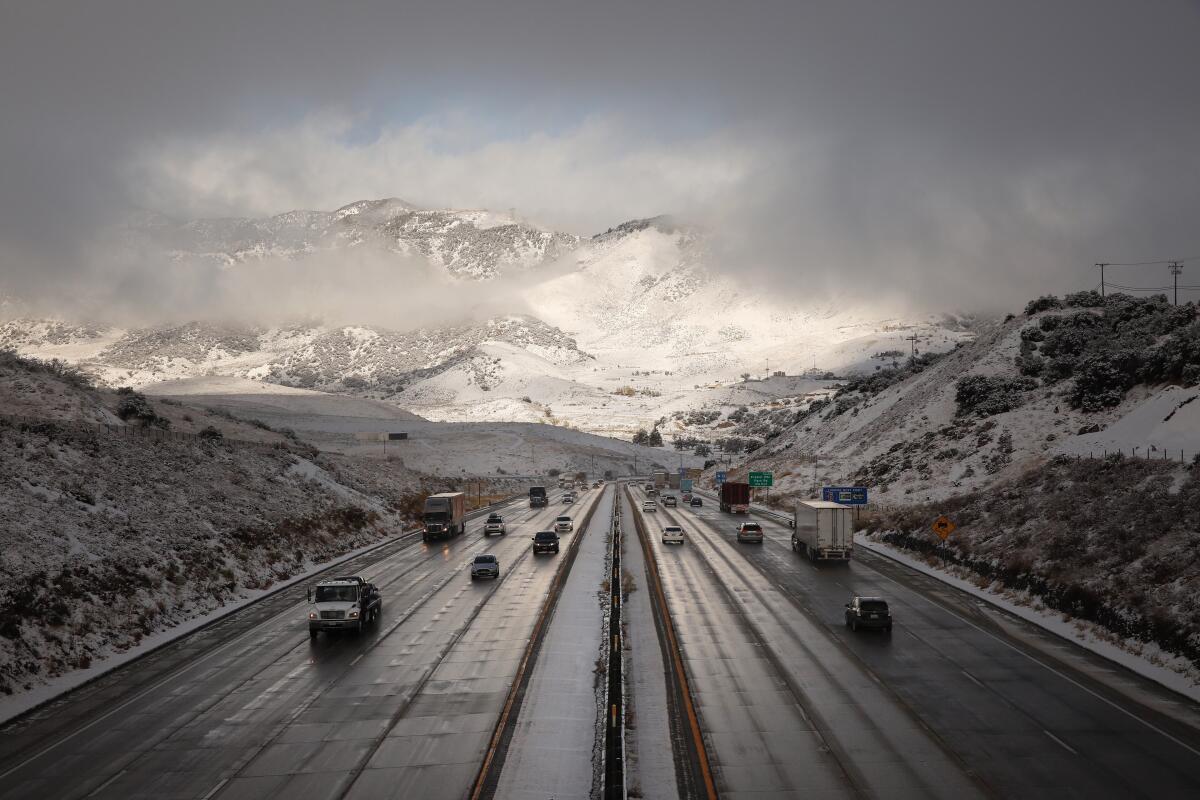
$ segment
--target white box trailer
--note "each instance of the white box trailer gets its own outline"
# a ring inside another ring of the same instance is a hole
[[[821,500],[798,501],[794,510],[794,530],[791,540],[792,550],[807,556],[811,561],[826,560],[850,560],[852,556],[854,523],[854,507]]]

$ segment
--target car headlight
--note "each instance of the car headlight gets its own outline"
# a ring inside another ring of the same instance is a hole
[[[350,619],[358,618],[359,616],[359,611],[357,610],[351,610],[348,615]]]
[[[318,619],[318,614],[314,611],[310,611],[308,615],[309,620],[314,620]]]

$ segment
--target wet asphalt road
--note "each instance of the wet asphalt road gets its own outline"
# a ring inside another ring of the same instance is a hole
[[[931,591],[906,570],[858,547],[853,563],[813,565],[790,550],[790,528],[762,518],[767,540],[761,545],[736,543],[734,527],[743,517],[723,513],[708,499],[702,509],[660,510],[645,517],[674,517],[692,534],[687,545],[660,553],[660,560],[674,566],[672,613],[691,631],[683,646],[696,652],[697,700],[710,725],[728,726],[729,707],[746,717],[746,707],[729,699],[745,684],[761,692],[774,679],[792,690],[797,705],[812,709],[833,754],[845,754],[844,773],[859,794],[881,797],[944,793],[942,780],[954,772],[976,778],[976,787],[988,795],[1017,798],[1200,797],[1200,742],[1195,731],[1100,686],[1070,665],[1022,646],[967,596],[950,590]],[[895,618],[895,632],[851,632],[844,627],[843,605],[853,593],[887,597]],[[912,770],[894,769],[890,747],[917,740],[934,745],[925,758],[905,759]],[[752,734],[724,744],[713,728],[714,749],[743,759],[745,750],[760,750]],[[713,615],[725,607],[743,622],[735,627]],[[731,675],[705,679],[714,658]],[[1153,687],[1140,687],[1149,696],[1164,692]],[[755,657],[755,650],[771,652],[775,658]],[[778,703],[786,706],[790,697],[781,690]],[[796,749],[789,746],[786,757],[796,759]]]
[[[529,537],[563,512],[579,518],[600,493],[589,490],[572,506],[561,505],[555,492],[549,508],[532,510],[520,499],[504,510],[509,531],[507,537],[481,537],[482,518],[469,522],[467,534],[451,541],[405,546],[360,573],[379,585],[385,602],[381,619],[361,636],[323,634],[310,642],[304,601],[289,603],[236,638],[196,657],[113,707],[98,702],[91,718],[74,719],[49,742],[0,764],[0,795],[4,798],[315,798],[464,797],[473,780],[559,558],[531,555]],[[467,564],[483,551],[497,554],[503,571],[498,581],[472,583]],[[22,736],[20,726],[3,736]]]

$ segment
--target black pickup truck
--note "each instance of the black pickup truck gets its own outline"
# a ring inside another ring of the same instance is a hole
[[[315,638],[320,631],[351,630],[360,634],[365,626],[378,620],[382,610],[382,599],[376,586],[357,576],[349,576],[320,581],[308,595],[312,607],[308,614],[310,638]]]

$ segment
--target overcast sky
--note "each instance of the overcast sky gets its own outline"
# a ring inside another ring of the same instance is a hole
[[[0,2],[0,290],[44,298],[131,277],[93,251],[96,232],[140,207],[178,216],[265,215],[300,207],[330,209],[361,198],[397,196],[422,205],[511,207],[544,223],[586,235],[633,217],[669,212],[705,224],[719,235],[720,268],[769,280],[800,298],[811,289],[849,285],[908,292],[918,304],[1001,310],[1039,292],[1090,288],[1097,282],[1092,263],[1200,256],[1200,10],[1198,2],[971,2],[964,0],[889,2],[562,2],[129,2]],[[1163,285],[1165,266],[1113,272],[1129,284]],[[1200,260],[1185,271],[1200,285]]]

